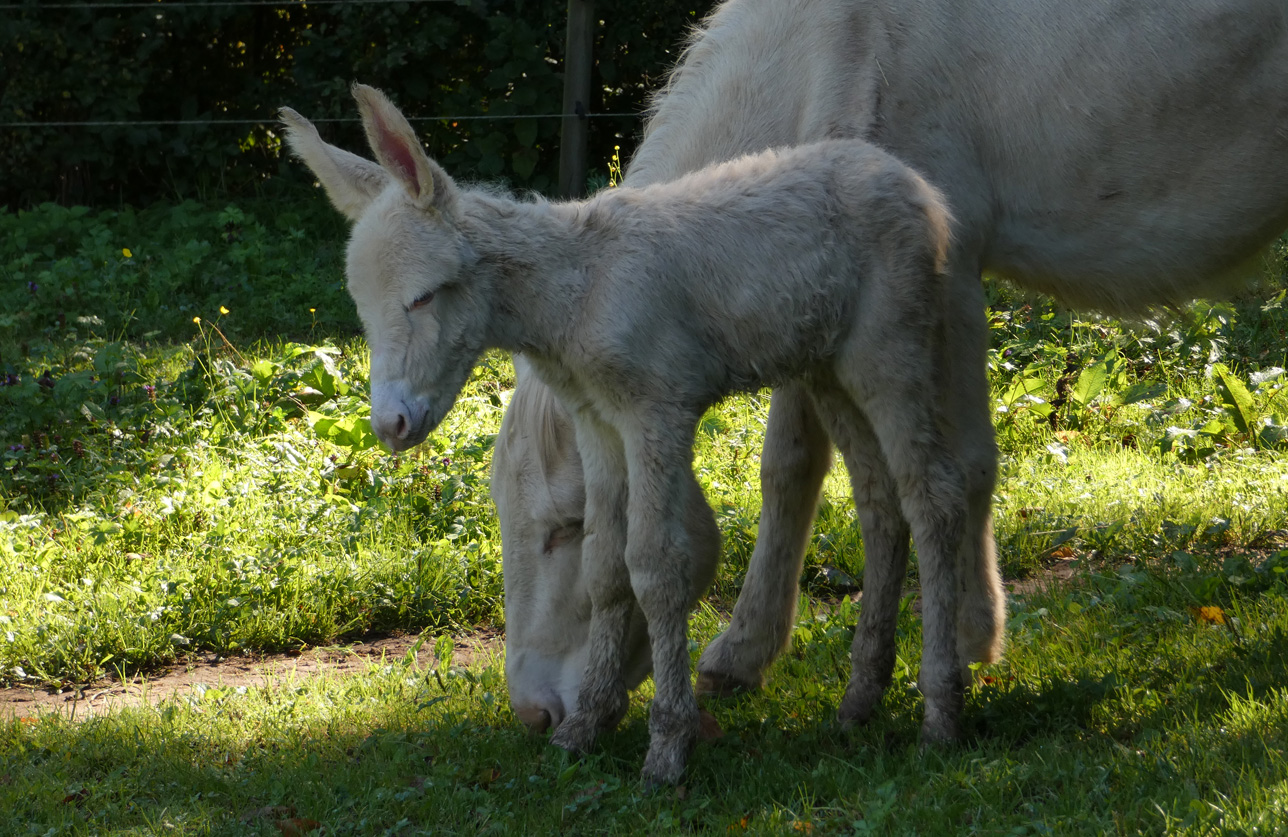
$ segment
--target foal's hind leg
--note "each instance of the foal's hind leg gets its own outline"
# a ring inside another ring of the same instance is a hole
[[[890,683],[896,656],[896,624],[909,553],[909,529],[899,505],[898,492],[868,421],[843,392],[821,389],[814,392],[819,411],[844,457],[862,530],[865,559],[862,606],[851,649],[852,676],[838,711],[839,720],[866,724]]]
[[[859,336],[836,368],[838,383],[866,415],[897,490],[904,519],[908,521],[917,550],[922,602],[923,653],[918,683],[926,702],[922,733],[927,742],[956,739],[964,697],[962,671],[958,657],[958,563],[967,512],[966,481],[948,435],[933,383],[942,382],[942,351],[932,319],[925,313],[926,303],[910,293],[907,299],[895,298],[886,311],[876,307],[868,321],[855,329]]]
[[[830,441],[818,419],[808,393],[799,382],[779,387],[773,392],[761,463],[762,507],[757,541],[729,627],[709,644],[699,660],[697,687],[700,693],[721,695],[762,686],[766,670],[788,644],[795,618],[803,558],[809,538],[822,483],[831,462]]]
[[[592,604],[589,657],[578,693],[576,709],[567,716],[551,736],[551,743],[574,752],[589,751],[599,730],[613,728],[627,711],[629,696],[624,680],[624,649],[631,611],[635,601],[624,559],[627,531],[627,476],[621,443],[615,432],[588,415],[578,414],[576,421],[578,444],[585,470],[586,496],[582,566]]]
[[[900,503],[917,547],[922,603],[923,652],[918,683],[926,701],[922,736],[928,741],[952,740],[957,737],[958,723],[963,704],[963,675],[957,652],[958,575],[957,562],[966,511],[964,478],[953,454],[929,421],[910,421],[904,410],[916,403],[900,397],[910,393],[887,389],[890,404],[873,404],[885,398],[866,400],[865,408],[899,490]]]

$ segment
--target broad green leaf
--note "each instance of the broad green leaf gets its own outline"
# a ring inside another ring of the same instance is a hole
[[[371,427],[369,417],[364,416],[352,420],[349,430],[349,447],[356,451],[365,450],[377,446],[379,442]]]
[[[1025,398],[1025,408],[1034,416],[1040,420],[1048,418],[1055,409],[1051,404],[1034,395],[1030,395]]]
[[[1245,434],[1252,434],[1257,418],[1255,403],[1250,393],[1241,381],[1223,364],[1213,364],[1212,371],[1223,403],[1238,430]]]
[[[270,361],[266,359],[260,359],[251,365],[251,373],[262,383],[266,383],[271,379],[274,373],[274,364]]]
[[[1097,361],[1083,369],[1070,393],[1071,399],[1077,404],[1085,407],[1101,393],[1109,377],[1112,360],[1106,358]]]
[[[1044,385],[1044,381],[1036,375],[1026,375],[1013,383],[1002,398],[1003,404],[1009,408],[1013,406],[1026,395],[1031,395],[1041,390]]]
[[[535,144],[538,133],[538,125],[537,120],[531,119],[525,120],[517,120],[515,124],[515,134],[521,146],[525,148],[530,148]]]
[[[314,431],[320,438],[329,439],[335,432],[335,427],[341,419],[313,411],[308,411],[307,416],[307,420]]]
[[[1118,400],[1121,405],[1128,405],[1157,398],[1166,394],[1168,389],[1166,383],[1158,381],[1143,381],[1132,385],[1120,394]]]
[[[1201,426],[1198,430],[1200,434],[1216,438],[1223,437],[1230,428],[1226,422],[1219,419],[1214,419]]]
[[[536,151],[529,148],[517,150],[512,156],[512,163],[515,173],[525,180],[531,176],[536,167],[539,162],[539,156]]]

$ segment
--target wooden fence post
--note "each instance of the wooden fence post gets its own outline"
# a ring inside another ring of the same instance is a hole
[[[568,14],[566,40],[564,93],[563,97],[558,194],[564,198],[576,198],[584,196],[587,171],[587,136],[595,24],[593,0],[568,0]]]

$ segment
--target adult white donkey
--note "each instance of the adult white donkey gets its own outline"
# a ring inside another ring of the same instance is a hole
[[[956,650],[955,564],[966,510],[965,481],[936,391],[945,384],[941,269],[949,238],[947,214],[936,191],[898,160],[861,140],[837,140],[745,157],[659,185],[605,191],[583,203],[523,203],[486,190],[461,190],[425,153],[409,124],[381,92],[359,85],[354,91],[378,167],[326,144],[300,115],[284,109],[290,145],[318,176],[336,205],[355,222],[345,270],[371,349],[371,423],[378,437],[397,451],[417,445],[442,420],[486,347],[522,353],[571,411],[586,478],[584,561],[592,605],[589,656],[576,707],[551,738],[572,751],[588,749],[599,729],[616,724],[628,703],[623,654],[631,611],[637,603],[646,618],[656,685],[643,777],[652,783],[677,781],[698,733],[698,710],[690,679],[687,634],[693,548],[686,519],[695,489],[691,461],[695,428],[705,410],[730,393],[793,381],[807,391],[843,455],[878,444],[917,544],[923,584],[924,650],[919,682],[925,701],[924,736],[932,740],[954,738],[963,695]]]
[[[988,270],[1075,304],[1124,312],[1225,291],[1236,267],[1288,224],[1288,2],[1271,0],[727,0],[696,35],[658,100],[624,182],[632,186],[665,181],[708,164],[770,147],[833,137],[865,137],[918,169],[946,194],[956,220],[950,256],[950,385],[942,392],[966,442],[970,511],[958,577],[964,586],[959,617],[962,660],[990,660],[1000,652],[1002,596],[997,579],[988,514],[996,470],[983,357],[988,336],[979,274]],[[508,680],[516,712],[535,726],[555,723],[574,707],[587,642],[586,589],[579,579],[581,470],[564,416],[536,378],[522,374],[495,453],[493,489],[502,523],[506,584]],[[774,392],[761,468],[763,503],[756,547],[730,627],[707,648],[699,663],[699,688],[756,687],[790,635],[805,544],[828,459],[828,440],[804,391],[789,384]],[[867,560],[863,608],[852,654],[854,675],[839,712],[843,719],[865,719],[891,675],[894,626],[909,537],[879,457],[861,463],[865,495],[858,504]],[[637,674],[646,672],[647,648],[638,632]]]

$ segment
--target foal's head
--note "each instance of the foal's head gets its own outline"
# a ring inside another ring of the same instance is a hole
[[[354,223],[346,261],[347,284],[365,328],[371,352],[371,422],[376,435],[396,452],[419,444],[447,413],[481,353],[488,310],[485,289],[470,280],[478,257],[459,229],[459,193],[453,181],[425,153],[407,120],[380,91],[358,84],[353,89],[377,164],[323,142],[312,124],[290,108],[281,111],[290,147],[309,167],[327,191],[334,205]]]

